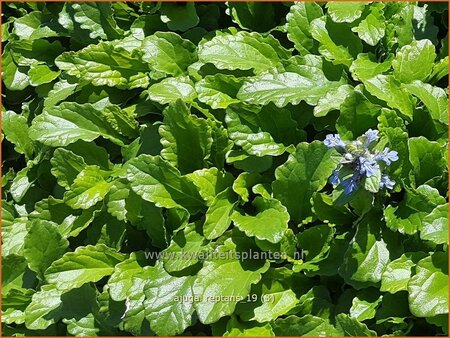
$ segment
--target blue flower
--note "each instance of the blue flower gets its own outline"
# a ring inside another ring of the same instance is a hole
[[[325,139],[324,141],[324,145],[329,148],[335,148],[344,149],[345,145],[345,144],[342,140],[338,134],[328,134]]]
[[[385,186],[388,189],[393,189],[394,185],[395,185],[395,181],[391,180],[388,175],[384,174],[382,174],[381,179],[380,185],[380,189],[384,188]]]
[[[337,169],[334,169],[331,176],[330,175],[329,181],[333,186],[337,186],[341,182],[339,177],[338,175],[339,173]]]
[[[366,177],[370,177],[377,174],[377,173],[380,169],[376,161],[368,159],[364,157],[359,157],[359,173],[362,175],[366,175]]]
[[[385,148],[383,151],[375,156],[375,161],[384,161],[388,166],[393,162],[398,160],[398,154],[396,151],[392,151],[388,148]]]
[[[346,179],[341,182],[344,188],[344,194],[349,195],[353,192],[358,188],[358,180],[359,176],[356,174],[355,174],[349,178]]]
[[[364,133],[364,136],[366,136],[366,140],[364,141],[364,145],[367,149],[369,147],[371,143],[377,140],[378,140],[379,136],[378,135],[378,130],[374,130],[370,129]]]

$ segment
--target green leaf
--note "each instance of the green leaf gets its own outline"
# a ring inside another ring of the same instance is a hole
[[[258,337],[258,336],[265,337],[274,336],[271,325],[269,324],[262,324],[255,322],[245,322],[241,323],[233,316],[227,324],[227,330],[223,336],[235,337],[239,336],[243,336]]]
[[[276,25],[274,9],[274,5],[270,3],[254,2],[227,2],[228,10],[225,12],[232,17],[233,21],[239,25],[242,28],[259,32],[267,32]]]
[[[350,67],[350,71],[354,79],[358,81],[364,81],[372,78],[380,74],[387,72],[391,68],[392,58],[390,57],[386,58],[383,62],[376,62],[375,57],[372,53],[360,53],[357,57],[352,63]]]
[[[179,99],[183,100],[183,102],[188,103],[192,102],[196,97],[197,95],[194,89],[192,81],[187,77],[179,76],[181,77],[172,77],[164,79],[160,82],[152,85],[148,90],[148,93],[150,100],[158,102],[162,104],[167,104],[175,101]]]
[[[30,78],[30,84],[33,86],[38,86],[43,84],[52,82],[54,80],[59,76],[60,72],[56,72],[51,70],[47,65],[33,65],[28,73],[28,74]]]
[[[248,237],[255,237],[260,240],[266,240],[272,243],[279,243],[283,238],[285,233],[288,228],[289,215],[285,207],[280,202],[275,199],[267,200],[259,196],[254,199],[252,203],[255,209],[256,215],[249,215],[237,210],[233,212],[232,219],[236,227],[245,232]]]
[[[242,85],[243,80],[230,75],[221,74],[217,74],[213,76],[209,75],[195,84],[195,89],[198,94],[198,100],[208,105],[214,109],[225,109],[231,104],[240,102],[236,97],[239,89]]]
[[[244,172],[239,175],[233,183],[232,187],[234,192],[237,193],[244,202],[248,202],[251,192],[250,188],[263,181],[263,177],[257,173],[252,173]]]
[[[304,260],[306,264],[305,268],[309,270],[315,270],[309,267],[312,264],[325,259],[330,248],[330,243],[333,237],[335,230],[327,225],[317,225],[303,231],[297,235],[298,242],[298,246],[302,251],[305,257]]]
[[[306,315],[302,317],[292,315],[282,319],[278,319],[272,324],[274,332],[276,336],[336,336],[340,333],[336,329],[328,320],[310,315]]]
[[[356,319],[352,318],[346,314],[342,313],[336,316],[336,326],[339,333],[345,336],[376,336],[376,332],[369,329],[365,324],[361,323]]]
[[[79,23],[81,28],[90,31],[89,36],[94,39],[97,38],[113,40],[122,36],[122,30],[118,28],[113,16],[113,11],[111,3],[73,3],[72,7],[74,11],[74,20]]]
[[[171,32],[156,32],[154,35],[147,37],[143,40],[141,49],[143,53],[142,60],[148,63],[152,70],[166,74],[176,76],[185,74],[188,66],[198,60],[197,59],[196,46],[188,40],[182,39],[178,34]]]
[[[407,291],[408,287],[408,283],[410,279],[412,274],[412,270],[420,259],[421,259],[426,255],[420,252],[415,252],[413,253],[408,253],[402,254],[402,256],[390,262],[386,267],[382,275],[381,287],[380,290],[382,291],[386,291],[393,294],[400,291]]]
[[[45,271],[53,262],[61,257],[69,246],[69,242],[59,234],[57,227],[54,223],[47,221],[33,220],[30,225],[27,233],[24,239],[24,256],[26,259],[31,270],[36,272],[41,280]]]
[[[322,117],[327,115],[331,111],[335,110],[339,110],[341,106],[351,94],[353,91],[353,87],[349,85],[345,84],[334,88],[327,93],[321,98],[319,100],[317,104],[314,108],[314,117]]]
[[[61,290],[56,289],[54,285],[44,285],[41,289],[33,295],[32,300],[25,310],[25,323],[27,328],[33,330],[41,330],[45,329],[56,322],[55,318],[51,316],[52,312],[57,310],[61,303]]]
[[[246,70],[253,69],[255,73],[260,73],[281,64],[281,59],[290,57],[290,53],[282,47],[280,43],[270,35],[264,37],[257,33],[252,33],[241,31],[234,34],[226,34],[218,33],[214,38],[199,45],[199,60],[204,63],[211,63],[219,69],[228,69],[233,70],[237,69]]]
[[[364,83],[369,93],[386,102],[389,107],[399,110],[402,115],[409,120],[411,120],[413,115],[413,104],[412,99],[408,92],[400,86],[400,84],[390,75],[377,75],[370,79],[365,80]]]
[[[209,242],[200,234],[196,230],[195,224],[189,224],[182,231],[178,231],[172,238],[172,240],[168,248],[164,250],[164,255],[162,259],[166,271],[170,273],[181,271],[198,263],[201,259],[201,255],[210,250]]]
[[[448,314],[448,255],[443,252],[436,252],[431,255],[421,260],[417,263],[415,276],[412,276],[408,284],[409,299],[409,306],[412,314],[418,317],[432,317],[441,314]]]
[[[313,205],[313,211],[317,218],[322,221],[326,223],[337,224],[351,224],[353,220],[353,216],[348,208],[344,206],[336,206],[333,202],[332,195],[328,195],[324,193],[314,193],[311,201]]]
[[[159,207],[174,208],[182,206],[191,210],[196,210],[204,204],[194,184],[185,177],[181,175],[179,171],[159,156],[152,156],[143,154],[129,161],[128,164],[127,178],[131,183],[131,188],[146,201],[153,202]]]
[[[328,10],[328,14],[334,22],[341,23],[345,22],[350,23],[356,20],[361,17],[363,11],[367,3],[361,2],[349,2],[331,2],[326,5]]]
[[[366,288],[365,290],[358,292],[356,297],[352,301],[352,305],[350,309],[350,317],[355,319],[361,322],[370,319],[374,318],[377,310],[377,308],[380,304],[382,300],[382,296],[377,294],[372,292],[374,291]]]
[[[429,214],[423,218],[422,223],[423,223],[423,227],[420,233],[420,238],[424,240],[429,240],[436,244],[444,244],[449,242],[448,231],[448,202],[447,204],[438,206]]]
[[[307,221],[312,215],[311,204],[310,200],[314,192],[318,191],[324,187],[328,179],[339,160],[334,151],[326,148],[322,142],[315,141],[309,144],[307,143],[300,143],[297,147],[295,153],[290,155],[287,161],[276,169],[275,174],[276,179],[272,185],[274,197],[280,201],[287,209],[291,217],[291,221],[298,222]]]
[[[96,323],[95,319],[94,314],[90,313],[84,317],[77,319],[73,318],[69,319],[63,319],[63,321],[67,326],[67,332],[74,336],[96,336],[100,329],[96,327]]]
[[[218,247],[214,253],[217,254],[219,259],[212,259],[204,262],[203,268],[199,271],[193,286],[194,297],[200,300],[195,303],[195,308],[200,321],[205,324],[213,323],[225,316],[232,314],[239,300],[243,300],[249,295],[250,291],[251,285],[257,283],[261,278],[261,274],[267,270],[269,266],[268,262],[260,261],[251,261],[251,267],[244,262],[241,262],[234,257],[237,252],[241,252],[238,245],[231,239],[227,239],[224,244]]]
[[[352,62],[362,50],[362,45],[360,41],[347,26],[336,24],[327,20],[325,16],[315,19],[311,23],[311,34],[314,39],[319,42],[319,52],[326,59],[334,64],[341,65],[350,66]],[[337,4],[344,4],[342,3],[336,3]]]
[[[133,286],[136,281],[134,278],[142,272],[143,268],[146,265],[144,253],[140,252],[134,252],[130,254],[130,257],[115,265],[114,270],[110,277],[108,281],[109,290],[109,294],[114,301],[122,301],[126,299],[130,290]]]
[[[313,2],[296,2],[290,7],[290,11],[286,17],[286,21],[287,36],[290,41],[294,43],[296,49],[303,55],[309,54],[317,48],[311,34],[311,21],[322,16],[323,14],[322,8],[317,4]]]
[[[14,148],[19,154],[24,154],[27,159],[31,158],[34,151],[32,140],[29,138],[28,133],[29,128],[27,120],[25,116],[18,114],[12,111],[6,111],[2,113],[2,131],[8,141],[14,144]]]
[[[400,82],[409,83],[415,80],[425,81],[431,73],[434,65],[434,61],[436,57],[435,48],[432,42],[428,40],[414,40],[411,44],[403,46],[397,53],[395,58],[392,63],[392,66],[394,70],[393,74]]]
[[[285,314],[295,307],[298,302],[295,292],[291,290],[283,290],[285,291],[273,292],[268,292],[261,296],[266,300],[259,306],[254,309],[254,319],[258,322],[262,323],[272,321]]]
[[[448,97],[446,93],[442,88],[438,87],[434,87],[426,83],[416,80],[404,86],[409,93],[415,96],[421,100],[424,104],[430,113],[433,119],[439,121],[443,123],[448,124]]]
[[[104,277],[112,274],[114,270],[114,266],[124,260],[124,256],[112,249],[102,244],[95,246],[78,247],[74,252],[68,252],[60,259],[52,263],[45,273],[45,277],[48,283],[52,284],[60,291],[68,291],[79,287],[86,283],[98,281]]]
[[[192,3],[187,2],[183,7],[178,4],[170,3],[163,3],[160,10],[161,16],[161,21],[167,24],[169,30],[186,31],[191,28],[196,26],[199,22],[199,18],[196,12],[196,6]]]
[[[423,220],[428,215],[438,206],[445,203],[445,199],[439,194],[438,190],[427,185],[422,185],[415,189],[407,189],[405,198],[398,206],[390,205],[384,210],[384,215],[387,225],[391,230],[410,235],[415,233],[423,228]]]
[[[409,157],[412,167],[412,172],[416,186],[418,186],[437,176],[441,176],[446,168],[446,160],[443,154],[444,149],[438,142],[430,141],[422,136],[416,137],[408,139]]]
[[[321,98],[328,92],[340,86],[342,82],[329,81],[320,69],[306,65],[298,66],[302,74],[290,72],[276,73],[266,73],[247,79],[239,91],[238,98],[243,101],[253,104],[267,105],[269,102],[273,102],[277,107],[283,107],[290,103],[294,105],[299,104],[302,100],[311,105],[316,105]]]
[[[362,219],[358,225],[356,233],[352,241],[345,254],[343,265],[339,269],[340,275],[350,284],[358,288],[360,285],[368,286],[381,281],[382,273],[389,261],[389,251],[386,243],[381,236],[381,229],[379,220],[377,219],[380,215],[369,213]]]
[[[9,47],[7,46],[4,51],[2,55],[2,79],[4,83],[6,88],[13,91],[17,91],[25,89],[29,84],[29,78],[27,74],[27,67],[18,66],[13,57]]]
[[[371,8],[370,14],[365,17],[356,27],[352,28],[352,31],[357,32],[359,37],[369,45],[374,46],[384,37],[385,33],[385,18],[383,14],[383,8],[381,5],[377,7],[374,3]],[[362,3],[358,3],[359,5]]]
[[[49,91],[48,96],[44,98],[44,107],[49,107],[53,106],[57,104],[68,97],[76,91],[78,84],[76,83],[72,83],[66,80],[60,80],[54,84],[53,88]]]
[[[65,146],[76,141],[81,140],[89,142],[101,136],[110,140],[114,143],[120,145],[124,144],[123,138],[106,120],[104,115],[92,105],[87,103],[81,104],[70,102],[65,102],[58,106],[49,107],[45,112],[34,119],[29,131],[29,135],[31,139],[36,140],[46,145],[53,146]]]
[[[104,199],[104,198],[109,191],[113,182],[106,181],[107,173],[100,171],[98,166],[87,166],[77,175],[69,189],[64,195],[64,199],[65,203],[74,209],[88,209],[93,206],[98,202]]]
[[[7,294],[13,290],[20,290],[26,287],[33,285],[36,281],[34,276],[26,276],[27,268],[27,263],[25,259],[22,255],[12,254],[4,255],[2,262],[2,296]]]
[[[163,149],[161,152],[161,156],[179,169],[182,174],[190,173],[205,166],[205,160],[209,157],[212,141],[211,129],[206,120],[191,114],[185,104],[181,100],[177,100],[175,103],[171,104],[163,111],[164,117],[164,124],[159,127],[159,132],[161,136],[161,142]]]
[[[86,166],[86,164],[83,157],[77,155],[70,151],[63,148],[59,148],[54,151],[53,156],[50,161],[52,165],[51,174],[56,177],[59,185],[67,189],[72,185],[77,176]]]
[[[88,81],[95,86],[102,86],[117,87],[121,89],[144,88],[150,83],[146,74],[149,70],[148,66],[137,57],[138,52],[131,53],[123,48],[117,42],[102,42],[95,45],[91,45],[77,52],[65,52],[55,59],[55,63],[59,69],[66,71],[68,74]]]
[[[160,263],[151,268],[151,277],[144,288],[146,298],[144,302],[146,319],[150,322],[151,329],[159,336],[172,336],[182,333],[186,328],[192,324],[192,316],[194,312],[194,303],[191,301],[194,297],[192,288],[195,278],[194,276],[174,277],[168,274],[164,269]]]
[[[33,11],[21,17],[15,19],[13,23],[14,28],[13,33],[18,36],[20,40],[29,39],[38,39],[46,37],[54,37],[59,35],[54,24],[53,25],[48,22],[49,17],[42,12],[38,11]]]
[[[221,192],[217,194],[206,213],[206,217],[205,222],[203,226],[203,232],[206,238],[210,240],[220,237],[223,233],[227,230],[231,223],[234,210],[237,203],[235,195],[230,187]]]
[[[430,76],[429,77],[429,82],[434,83],[435,83],[441,79],[448,75],[449,70],[448,69],[449,62],[448,61],[448,56],[445,56],[445,57],[434,64],[432,72]]]
[[[356,87],[345,99],[340,106],[340,114],[338,119],[336,122],[336,128],[342,138],[349,140],[353,140],[355,139],[369,129],[377,127],[377,117],[380,112],[380,108],[374,104],[370,102],[368,98],[363,93],[360,87]]]
[[[211,205],[215,200],[217,195],[228,187],[233,183],[233,176],[227,172],[221,171],[214,167],[210,168],[205,168],[186,175],[186,178],[194,183],[197,188],[200,195],[206,202],[207,205]]]
[[[274,117],[266,116],[268,115],[260,117],[258,112],[253,111],[244,107],[236,105],[228,108],[226,112],[225,121],[227,125],[230,139],[234,141],[235,144],[243,149],[248,154],[260,157],[267,156],[277,156],[282,154],[288,149],[282,144],[276,143],[271,134],[259,126],[263,123],[257,123]],[[288,119],[284,120],[279,122],[289,123]],[[277,126],[282,128],[283,126]]]

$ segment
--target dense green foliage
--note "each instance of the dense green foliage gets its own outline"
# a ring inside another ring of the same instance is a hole
[[[310,336],[439,335],[448,333],[448,213],[447,190],[448,67],[447,4],[399,2],[347,3],[334,2],[224,3],[94,3],[3,3],[2,112],[2,322],[4,335],[123,335]]]

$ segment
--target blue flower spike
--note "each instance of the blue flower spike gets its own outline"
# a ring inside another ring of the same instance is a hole
[[[382,188],[386,187],[388,189],[392,190],[395,184],[395,181],[390,179],[388,175],[384,174],[383,173],[381,177],[380,188]]]
[[[378,132],[379,134],[378,130],[374,130],[370,129],[364,133],[365,139],[364,144],[365,148],[368,148],[373,142],[378,140],[379,139]]]
[[[378,189],[370,190],[372,193],[384,188],[389,189],[393,189],[395,185],[395,181],[391,180],[389,176],[382,171],[399,159],[397,152],[386,147],[380,152],[375,152],[374,149],[379,139],[379,131],[370,129],[353,141],[343,141],[338,134],[330,134],[325,137],[324,144],[326,147],[335,149],[343,156],[336,169],[334,169],[328,181],[335,187],[341,185],[344,189],[344,194],[349,195],[356,191],[360,187],[365,186],[364,182],[369,179],[373,182],[379,182]]]
[[[337,134],[330,134],[328,135],[327,135],[324,141],[324,145],[329,148],[334,148],[339,151],[340,150],[345,150],[345,144],[342,140],[340,136]]]
[[[359,172],[361,175],[365,175],[366,177],[370,177],[376,175],[380,169],[378,163],[374,160],[369,159],[361,156],[360,158],[359,156]]]
[[[389,148],[385,148],[383,151],[375,156],[375,160],[378,161],[384,161],[389,167],[391,164],[391,162],[394,162],[398,160],[398,153],[395,151],[391,151]]]

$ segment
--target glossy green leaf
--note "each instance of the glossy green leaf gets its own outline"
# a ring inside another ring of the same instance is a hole
[[[151,278],[145,286],[144,291],[146,298],[144,302],[146,319],[150,322],[151,329],[157,334],[161,336],[169,336],[181,333],[192,323],[192,316],[194,312],[194,303],[190,301],[193,297],[192,285],[195,279],[193,276],[175,277],[168,274],[164,269],[160,263],[151,269]]]
[[[65,71],[70,75],[90,81],[95,86],[103,86],[116,87],[124,89],[147,87],[149,83],[148,77],[145,73],[149,71],[148,67],[138,56],[138,52],[131,53],[123,48],[118,44],[114,42],[103,42],[96,45],[91,45],[77,52],[66,52],[56,58],[55,62],[59,69]]]
[[[163,104],[167,104],[175,101],[179,99],[186,103],[191,102],[196,98],[196,93],[194,89],[193,84],[188,77],[171,77],[165,79],[158,83],[152,85],[148,90],[148,94],[150,99]]]
[[[161,156],[179,169],[182,174],[190,173],[205,166],[205,161],[208,157],[210,152],[212,141],[211,129],[206,120],[198,117],[191,113],[186,106],[181,100],[178,100],[167,107],[164,111],[164,124],[159,127],[159,132],[161,136],[161,142],[163,149],[161,152]]]
[[[322,16],[323,12],[322,8],[317,4],[313,2],[296,2],[290,7],[290,11],[286,18],[287,38],[294,43],[296,49],[303,55],[308,54],[314,51],[315,44],[311,34],[311,21]]]
[[[65,146],[78,140],[91,141],[101,136],[110,140],[119,145],[124,145],[123,138],[106,120],[104,115],[92,105],[87,103],[82,104],[67,102],[60,105],[48,108],[45,112],[34,119],[29,131],[29,135],[32,140],[36,140],[46,145],[53,146]]]
[[[61,236],[56,225],[47,221],[41,221],[35,220],[30,225],[27,234],[24,239],[24,256],[26,259],[31,270],[35,271],[42,280],[45,271],[52,263],[63,255],[69,244],[68,240]]]
[[[238,247],[231,239],[227,239],[223,245],[219,246],[215,252],[219,259],[214,259],[205,261],[203,267],[199,272],[193,286],[194,297],[200,300],[195,303],[195,308],[200,321],[205,324],[213,323],[225,316],[229,315],[233,312],[238,301],[246,298],[250,292],[251,285],[257,283],[261,278],[261,273],[265,272],[268,268],[268,263],[261,261],[253,261],[250,268],[235,258]]]
[[[408,119],[412,119],[413,111],[413,104],[412,99],[408,92],[405,89],[401,88],[399,83],[390,75],[377,75],[370,79],[363,81],[369,93],[386,102],[389,107],[396,109],[398,109],[403,116]]]
[[[334,152],[326,148],[322,143],[317,141],[310,143],[300,143],[297,147],[295,153],[290,155],[287,161],[282,165],[276,169],[275,174],[276,179],[273,183],[273,191],[274,197],[280,201],[287,209],[291,217],[294,222],[300,222],[306,220],[312,216],[311,204],[310,199],[314,192],[318,191],[323,188],[336,165],[338,160]]]
[[[400,257],[390,262],[386,267],[382,275],[381,286],[380,290],[389,292],[393,294],[400,291],[406,291],[407,289],[408,283],[412,275],[412,271],[416,264],[420,259],[424,257],[423,253],[418,252],[416,253],[405,253]]]
[[[448,313],[448,257],[446,253],[441,252],[437,252],[423,259],[418,262],[416,268],[416,273],[411,278],[408,284],[409,302],[409,306],[412,313],[418,317],[431,317],[440,314],[444,314]]]
[[[384,214],[387,226],[392,230],[407,234],[413,234],[419,231],[423,228],[423,219],[438,206],[445,203],[445,199],[441,196],[437,190],[427,185],[423,185],[415,189],[410,189],[406,190],[406,195],[404,201],[397,206],[390,205],[384,210]]]
[[[225,109],[231,104],[240,102],[236,98],[238,91],[242,84],[242,79],[235,78],[234,76],[222,74],[218,74],[213,76],[209,75],[195,84],[195,89],[198,94],[198,100],[208,105],[214,109]]]
[[[236,198],[230,187],[216,195],[210,206],[206,213],[206,217],[205,222],[203,226],[203,233],[207,239],[214,239],[219,237],[227,230],[231,223],[232,219],[232,215],[236,205]]]
[[[266,73],[256,76],[245,81],[238,94],[238,98],[243,101],[253,104],[267,105],[269,102],[273,102],[277,107],[283,107],[290,103],[295,105],[303,101],[311,105],[315,105],[326,93],[338,87],[341,83],[334,81],[329,81],[320,69],[305,65],[298,67],[302,69],[302,74],[290,72],[274,73]]]
[[[195,46],[189,41],[181,38],[178,34],[171,32],[158,32],[153,35],[145,38],[142,43],[142,51],[143,53],[142,60],[148,63],[152,70],[166,74],[176,76],[184,74],[188,66],[198,60]]]
[[[436,57],[435,48],[431,41],[427,40],[421,40],[415,41],[415,40],[409,45],[405,45],[398,51],[396,56],[392,63],[392,66],[394,70],[393,75],[400,81],[404,83],[409,83],[415,80],[425,81],[431,73],[434,63]]]
[[[386,243],[382,237],[381,228],[375,214],[367,214],[358,225],[356,233],[352,241],[345,254],[343,265],[339,269],[340,275],[349,283],[356,286],[363,285],[371,285],[380,281],[382,277],[382,273],[389,261],[389,251]]]
[[[362,14],[363,10],[366,5],[364,2],[331,2],[327,4],[328,13],[333,21],[340,23],[345,22],[350,23],[354,21],[359,18]]]
[[[16,113],[12,111],[6,111],[2,113],[2,131],[9,142],[13,143],[17,152],[25,155],[28,160],[32,156],[34,149],[32,142],[28,135],[29,126],[28,125],[27,118],[24,116]]]
[[[64,195],[64,200],[66,204],[75,209],[81,208],[82,209],[87,209],[93,206],[104,198],[111,188],[112,183],[105,180],[107,174],[100,171],[98,166],[87,166],[77,175],[69,189]]]
[[[274,199],[267,200],[258,196],[252,203],[256,211],[256,215],[249,215],[237,210],[233,212],[232,219],[236,227],[247,234],[250,237],[255,237],[260,240],[266,240],[272,243],[277,243],[281,241],[288,227],[289,215],[285,207],[278,201]]]
[[[447,204],[438,206],[429,214],[422,219],[423,227],[420,233],[420,238],[424,240],[428,240],[436,244],[444,244],[449,242],[448,231],[448,202]]]
[[[111,275],[114,270],[114,266],[123,260],[124,256],[114,250],[103,245],[91,246],[79,247],[73,252],[68,252],[61,258],[53,262],[49,268],[45,271],[45,278],[47,282],[54,284],[57,289],[61,291],[68,291],[79,287],[86,283],[95,282],[106,276]]]
[[[291,55],[284,49],[277,40],[270,36],[264,37],[257,33],[250,33],[243,31],[233,34],[218,34],[211,40],[199,45],[199,60],[204,63],[213,63],[218,69],[239,69],[244,70],[253,69],[257,74],[274,67],[281,63],[281,58],[287,58]]]
[[[158,156],[145,155],[141,155],[128,162],[128,167],[127,178],[131,183],[131,188],[145,200],[152,202],[159,206],[167,208],[173,208],[181,206],[191,209],[196,209],[202,206],[204,202],[198,193],[194,184],[185,177],[180,175],[178,170]]]

